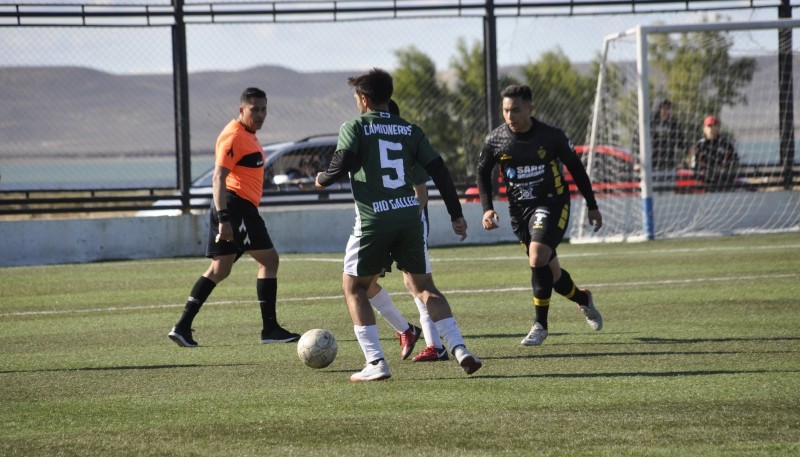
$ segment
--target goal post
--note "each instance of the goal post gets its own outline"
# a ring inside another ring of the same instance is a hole
[[[790,66],[779,65],[778,30],[800,28],[800,20],[786,20],[639,26],[604,38],[589,133],[586,166],[595,188],[605,227],[597,234],[587,227],[585,202],[578,203],[570,240],[577,242],[602,241],[633,241],[682,236],[800,230],[800,164],[786,160],[785,137],[795,138],[798,115],[789,111],[790,122],[786,122],[785,106],[798,106],[792,82],[798,80]],[[710,115],[717,120],[716,136],[724,138],[730,146],[723,153],[721,140],[702,139],[712,134],[703,125]],[[628,160],[611,167],[609,157],[597,151],[610,148],[624,151]],[[667,99],[673,122],[662,121],[654,104]],[[800,56],[790,44],[789,63],[800,60]],[[728,171],[724,182],[718,179],[721,167]],[[722,156],[737,162],[724,166]],[[670,160],[664,161],[665,145]]]

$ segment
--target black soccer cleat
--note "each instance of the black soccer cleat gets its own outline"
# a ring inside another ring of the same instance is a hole
[[[178,346],[190,348],[198,347],[198,343],[192,339],[192,335],[193,329],[181,329],[176,326],[168,333],[168,337],[175,342]]]
[[[261,333],[261,344],[280,343],[286,343],[298,341],[300,337],[299,334],[290,332],[279,326],[278,326],[269,330],[263,329]]]

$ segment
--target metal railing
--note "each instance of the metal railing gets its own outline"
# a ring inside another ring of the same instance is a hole
[[[105,4],[13,3],[0,5],[0,27],[172,27],[173,34],[176,158],[178,162],[178,179],[174,188],[2,191],[0,195],[0,216],[14,216],[50,213],[54,214],[140,211],[165,198],[180,198],[179,208],[186,212],[199,209],[192,205],[188,136],[188,92],[184,25],[196,23],[278,22],[325,22],[432,17],[483,17],[485,25],[484,44],[486,57],[487,107],[497,107],[496,81],[497,76],[492,26],[496,17],[535,16],[564,16],[729,10],[741,9],[786,8],[787,0],[752,0],[729,5],[724,2],[711,2],[699,0],[578,0],[552,1],[452,0],[432,3],[416,0],[377,0],[369,2],[344,0],[303,2],[291,1],[265,1],[226,3],[201,3],[173,0],[170,5]],[[496,125],[496,109],[487,109],[488,125]],[[325,204],[329,199],[315,198],[304,204]]]

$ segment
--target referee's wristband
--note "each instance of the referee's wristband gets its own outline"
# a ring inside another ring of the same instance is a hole
[[[226,222],[230,221],[230,214],[227,209],[222,209],[224,210],[219,210],[217,211],[217,215],[219,222]]]

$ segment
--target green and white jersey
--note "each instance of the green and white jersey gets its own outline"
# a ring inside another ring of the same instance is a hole
[[[354,236],[391,231],[417,226],[420,222],[419,213],[419,204],[415,196],[413,186],[420,179],[411,175],[414,168],[421,169],[440,156],[432,147],[423,131],[417,126],[387,112],[371,111],[347,122],[340,127],[337,150],[350,150],[355,156],[355,164],[350,174],[352,191],[356,208],[356,218],[353,232]]]

